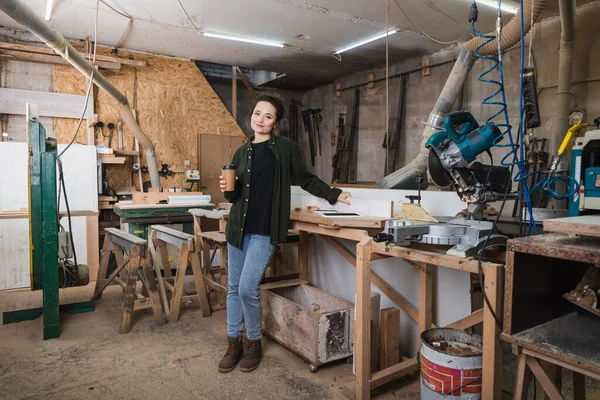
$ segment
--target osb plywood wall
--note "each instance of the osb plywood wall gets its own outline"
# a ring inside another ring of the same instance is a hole
[[[193,62],[134,53],[134,59],[148,62],[148,68],[134,68],[123,65],[120,71],[102,71],[112,84],[126,96],[131,106],[137,113],[137,119],[141,128],[154,143],[158,164],[168,164],[170,169],[184,170],[184,160],[190,160],[190,168],[198,168],[198,136],[203,134],[237,136],[244,135],[234,119]],[[54,66],[54,92],[85,95],[86,85],[83,75],[73,68],[64,66]],[[108,185],[114,188],[135,185],[140,190],[137,177],[132,178],[130,163],[123,165],[109,165],[106,170]],[[117,125],[118,113],[115,101],[100,90],[95,103],[99,121],[104,123],[104,133],[108,135],[107,124],[111,122]],[[76,126],[77,120],[57,119],[55,130],[59,143],[65,143],[71,140]],[[161,179],[162,188],[179,187],[186,187],[182,173],[175,173],[171,176]],[[134,143],[133,136],[127,126],[124,126],[124,150],[133,150]],[[86,143],[86,129],[83,125],[78,133],[76,141]],[[110,147],[117,149],[118,144],[116,127]],[[141,149],[142,166],[147,166],[143,149]],[[97,145],[103,140],[108,144],[108,140],[97,134]],[[121,50],[118,55],[125,58],[129,55]],[[97,53],[109,55],[104,49],[99,49]],[[149,180],[149,174],[143,174],[144,181]]]

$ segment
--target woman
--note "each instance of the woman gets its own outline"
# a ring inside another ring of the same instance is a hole
[[[228,274],[227,317],[228,350],[217,368],[223,373],[232,371],[239,362],[241,372],[249,372],[257,368],[261,360],[262,314],[259,291],[259,285],[277,244],[286,241],[290,219],[291,179],[293,175],[296,184],[312,194],[328,200],[331,205],[339,201],[348,204],[349,193],[333,188],[305,169],[297,144],[289,139],[274,135],[273,131],[284,114],[284,106],[280,100],[271,96],[263,95],[257,99],[249,120],[254,135],[234,153],[232,162],[236,169],[236,182],[234,191],[225,191],[225,182],[220,175],[220,186],[226,198],[232,205],[226,230],[228,245]],[[242,340],[242,327],[245,322],[246,334]]]

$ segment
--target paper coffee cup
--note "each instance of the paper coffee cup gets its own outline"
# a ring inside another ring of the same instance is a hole
[[[234,165],[230,164],[231,165],[226,165],[222,166],[222,172],[221,174],[226,183],[225,191],[234,191],[235,189],[236,172],[235,167]]]

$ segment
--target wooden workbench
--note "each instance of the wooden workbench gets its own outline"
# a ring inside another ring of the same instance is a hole
[[[370,307],[371,298],[370,287],[372,283],[418,323],[419,333],[434,326],[432,320],[433,284],[432,272],[434,265],[474,273],[478,273],[478,261],[473,258],[460,258],[441,253],[408,247],[388,246],[384,243],[375,243],[370,235],[383,230],[385,218],[352,218],[334,217],[324,218],[315,213],[300,211],[291,213],[293,228],[299,231],[300,237],[298,258],[300,279],[309,282],[308,253],[308,233],[317,234],[337,251],[356,268],[356,314],[354,340],[354,357],[356,365],[356,376],[354,384],[345,387],[344,393],[349,397],[360,399],[369,399],[371,390],[417,370],[417,358],[409,359],[372,374],[370,372]],[[488,307],[471,314],[449,325],[451,328],[465,329],[483,321],[483,349],[482,398],[487,399],[501,398],[501,376],[502,372],[500,344],[498,339],[499,329]],[[371,261],[390,257],[400,258],[419,271],[419,308],[415,308],[388,284],[371,270]],[[484,289],[492,306],[498,315],[502,315],[503,265],[483,261]],[[356,241],[356,256],[346,249],[337,239],[347,239]]]
[[[564,299],[563,295],[574,289],[589,269],[600,263],[600,238],[559,233],[552,233],[508,240],[506,259],[506,279],[504,327],[501,339],[512,344],[514,353],[519,355],[515,385],[515,396],[526,396],[531,370],[549,398],[554,399],[561,398],[561,367],[573,371],[574,399],[585,398],[585,376],[600,380],[600,345],[597,339],[597,333],[600,328],[600,320],[597,315],[573,312],[579,308]],[[588,234],[584,227],[570,226],[570,222],[574,220],[577,225],[584,223],[597,232],[598,226],[594,227],[578,218],[574,219],[567,218],[554,220],[553,230],[578,231]],[[539,362],[547,363],[543,370]]]

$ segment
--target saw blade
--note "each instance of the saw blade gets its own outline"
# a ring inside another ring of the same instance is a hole
[[[438,186],[442,188],[446,188],[452,185],[453,181],[451,176],[447,170],[443,166],[439,157],[433,148],[430,148],[428,159],[428,166],[429,172],[433,182]]]

